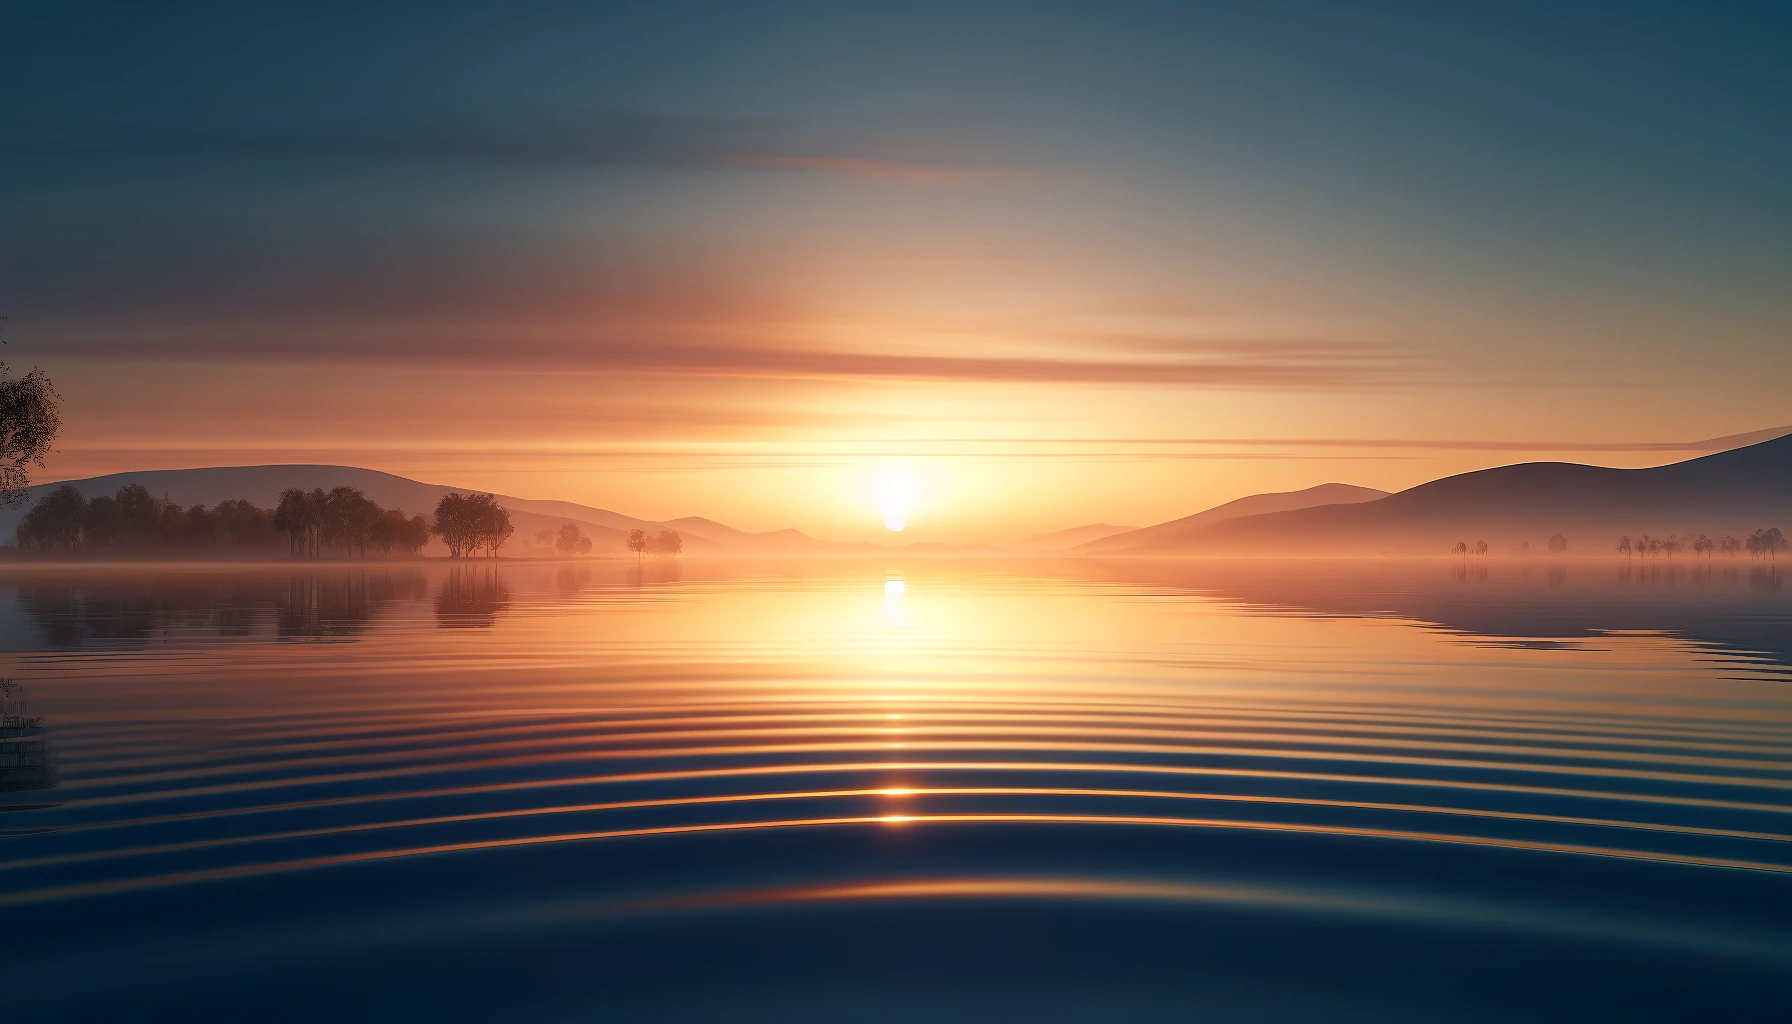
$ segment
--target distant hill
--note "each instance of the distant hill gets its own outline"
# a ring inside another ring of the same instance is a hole
[[[1009,543],[1004,546],[1015,551],[1031,553],[1052,553],[1065,551],[1077,546],[1117,534],[1135,531],[1136,527],[1098,523],[1030,536]]]
[[[1641,469],[1617,469],[1566,463],[1519,464],[1443,478],[1374,501],[1254,515],[1207,525],[1121,550],[1126,555],[1341,554],[1439,554],[1456,542],[1486,540],[1496,552],[1541,551],[1552,533],[1568,538],[1571,552],[1610,552],[1619,535],[1695,533],[1744,535],[1762,527],[1792,528],[1792,435],[1665,466]]]
[[[1178,544],[1179,538],[1212,524],[1241,517],[1327,505],[1365,502],[1386,497],[1389,492],[1341,483],[1327,483],[1295,491],[1263,493],[1240,498],[1189,516],[1154,526],[1091,540],[1073,548],[1072,553],[1081,554],[1111,553]]]

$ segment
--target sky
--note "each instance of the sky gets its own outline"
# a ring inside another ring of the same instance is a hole
[[[1792,4],[813,4],[455,4],[4,4],[0,19],[0,268],[6,362],[48,370],[64,400],[65,432],[40,481],[131,469],[312,462],[359,465],[441,483],[583,502],[650,519],[703,515],[751,531],[795,527],[831,540],[885,539],[895,493],[910,541],[992,541],[1094,522],[1146,526],[1247,494],[1338,481],[1395,490],[1454,472],[1541,458],[1639,467],[1689,457],[1700,440],[1792,424],[1792,112]]]

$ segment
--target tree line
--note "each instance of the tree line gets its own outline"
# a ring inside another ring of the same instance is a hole
[[[584,535],[577,523],[565,523],[557,530],[550,528],[543,529],[535,535],[536,542],[543,546],[552,546],[561,557],[568,557],[588,555],[593,547],[592,541]]]
[[[417,556],[434,531],[430,523],[421,515],[407,517],[401,508],[384,509],[358,489],[344,485],[325,491],[319,487],[308,492],[296,487],[284,490],[270,519],[275,529],[287,537],[291,556],[317,558],[326,553],[366,558],[369,548],[382,556],[396,551]]]
[[[647,552],[671,556],[675,556],[682,552],[682,537],[675,531],[667,529],[652,535],[641,529],[632,529],[626,540],[626,547],[638,557]]]
[[[1464,557],[1471,555],[1484,558],[1490,554],[1491,548],[1485,540],[1478,540],[1472,547],[1465,541],[1458,541],[1450,550],[1450,554]],[[1553,554],[1560,554],[1567,551],[1569,546],[1568,538],[1558,533],[1551,536],[1546,543],[1547,549]],[[1528,550],[1530,542],[1526,541],[1521,547]]]
[[[509,511],[496,503],[494,495],[451,492],[440,499],[435,512],[434,531],[448,547],[452,558],[472,557],[482,550],[495,559],[498,550],[514,533]]]
[[[1776,560],[1776,552],[1786,549],[1788,541],[1778,527],[1757,530],[1747,538],[1741,539],[1728,535],[1715,539],[1704,534],[1670,535],[1663,539],[1644,534],[1634,541],[1626,534],[1619,539],[1615,550],[1626,557],[1666,557],[1670,559],[1690,548],[1695,557],[1711,557],[1717,552],[1733,558],[1746,549],[1752,558]]]
[[[256,555],[278,550],[283,540],[292,558],[419,555],[432,536],[441,537],[453,557],[472,557],[482,551],[492,558],[513,532],[509,513],[489,494],[448,493],[438,502],[432,519],[381,506],[355,487],[339,486],[330,490],[290,488],[282,492],[276,509],[264,509],[245,499],[228,499],[208,509],[204,504],[185,507],[138,484],[123,485],[114,495],[89,498],[67,483],[45,495],[23,518],[15,531],[21,550],[67,555],[214,554]]]
[[[75,487],[65,484],[46,495],[23,518],[15,531],[20,548],[47,553],[136,553],[158,551],[190,553],[247,552],[277,548],[280,540],[273,513],[245,500],[226,500],[209,509],[200,504],[185,508],[136,484],[126,484],[113,495],[87,499]]]

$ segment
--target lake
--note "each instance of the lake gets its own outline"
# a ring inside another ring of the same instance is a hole
[[[56,566],[0,568],[0,675],[10,679],[0,757],[0,991],[13,1019],[998,1020],[1291,1020],[1786,1019],[1792,976],[1792,575],[1765,562],[1192,564],[1065,561],[711,562]]]

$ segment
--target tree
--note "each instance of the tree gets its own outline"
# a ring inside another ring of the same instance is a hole
[[[655,539],[655,548],[661,554],[675,557],[682,552],[682,538],[677,532],[669,530],[661,530]]]
[[[533,539],[538,546],[547,547],[557,547],[556,541],[557,533],[553,528],[543,528],[534,535]]]
[[[1769,559],[1776,560],[1776,551],[1786,549],[1788,541],[1778,527],[1766,529],[1762,534],[1762,550]]]
[[[1469,547],[1466,541],[1459,541],[1450,549],[1450,554],[1460,556],[1466,556],[1469,551]]]
[[[554,539],[555,548],[562,557],[569,557],[590,551],[591,543],[582,533],[578,525],[574,523],[566,523],[560,527]]]
[[[498,550],[514,533],[509,510],[497,504],[493,495],[474,495],[479,532],[478,536],[480,545],[486,548],[489,557],[496,558]]]
[[[411,555],[420,555],[431,535],[430,525],[423,515],[418,514],[410,517],[404,530],[399,533],[396,544]]]
[[[1716,544],[1706,535],[1701,534],[1692,542],[1692,547],[1696,555],[1702,555],[1709,559],[1711,552]]]
[[[498,505],[492,494],[463,494],[451,492],[439,500],[432,529],[449,547],[451,557],[470,557],[483,548],[489,556],[495,558],[498,550],[514,532],[508,509]]]
[[[59,552],[74,553],[82,549],[87,503],[83,495],[72,485],[64,484],[48,494],[29,510],[18,525],[16,532],[21,547],[48,553]]]
[[[468,496],[453,491],[441,497],[435,510],[432,531],[439,536],[448,547],[451,559],[465,557],[474,549],[478,538],[478,524]]]
[[[1568,549],[1568,541],[1562,534],[1558,533],[1551,536],[1547,543],[1548,550],[1552,553],[1557,554],[1564,552]]]
[[[137,484],[126,484],[117,491],[114,498],[119,508],[121,522],[118,541],[121,545],[131,547],[152,545],[160,537],[162,522],[161,502],[146,488]]]
[[[1743,546],[1741,541],[1731,535],[1726,535],[1719,543],[1719,548],[1727,557],[1734,558],[1741,551]]]
[[[1488,555],[1490,549],[1488,543],[1484,540],[1478,540],[1473,550],[1473,554],[1479,557],[1484,557]]]
[[[358,488],[342,485],[334,488],[322,498],[318,520],[321,539],[347,556],[365,556],[368,542],[374,525],[384,511]]]
[[[1633,549],[1631,540],[1628,535],[1622,535],[1619,539],[1616,550],[1627,558],[1627,560],[1631,557]]]
[[[628,535],[626,543],[628,550],[636,554],[638,559],[649,547],[649,542],[645,531],[638,529],[632,529]]]
[[[396,547],[402,548],[409,521],[400,508],[377,509],[377,515],[369,526],[367,534],[367,544],[382,554],[388,554]]]
[[[46,375],[40,370],[34,370],[19,378],[10,377],[5,364],[0,362],[0,507],[17,507],[25,499],[30,467],[44,468],[43,461],[60,429],[59,398]]]
[[[186,509],[178,540],[186,546],[196,549],[214,549],[219,546],[220,540],[218,520],[214,513],[202,505],[195,505]]]
[[[1674,555],[1682,549],[1682,542],[1678,535],[1670,535],[1667,539],[1661,542],[1661,550],[1671,561]]]
[[[89,502],[86,510],[83,534],[84,546],[97,550],[117,546],[123,534],[123,516],[117,501],[112,496],[99,496]]]
[[[273,525],[279,531],[288,535],[292,557],[304,557],[315,552],[314,541],[317,523],[317,504],[304,490],[297,488],[288,488],[281,493],[279,502],[274,514]]]
[[[274,512],[258,507],[246,499],[228,499],[215,506],[213,513],[218,545],[235,549],[263,549],[271,547],[277,542],[278,533],[273,524]],[[98,503],[97,499],[90,507],[90,514]]]

